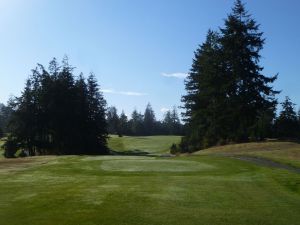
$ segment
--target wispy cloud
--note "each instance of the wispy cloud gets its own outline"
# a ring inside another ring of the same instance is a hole
[[[147,93],[133,92],[129,91],[125,92],[121,91],[123,92],[119,92],[119,94],[133,96],[142,96],[147,95]]]
[[[115,91],[111,89],[102,89],[101,91],[104,93],[114,93]]]
[[[163,113],[165,113],[169,111],[171,110],[168,108],[163,107],[159,110]]]
[[[167,77],[177,78],[182,79],[186,78],[188,74],[186,73],[182,73],[179,72],[175,73],[161,73],[162,76]]]
[[[117,91],[113,89],[102,89],[101,91],[104,93],[118,94],[120,95],[135,96],[144,96],[148,94],[146,93],[137,92],[129,91]]]

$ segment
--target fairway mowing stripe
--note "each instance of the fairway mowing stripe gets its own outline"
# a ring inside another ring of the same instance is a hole
[[[193,161],[177,160],[173,161],[173,160],[162,159],[150,160],[142,159],[144,160],[110,160],[104,161],[101,165],[101,169],[108,171],[114,171],[135,172],[139,171],[146,172],[191,172],[208,170],[215,169],[215,166],[206,163],[202,163]]]

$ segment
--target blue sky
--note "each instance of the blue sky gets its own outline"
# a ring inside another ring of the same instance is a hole
[[[109,105],[116,105],[120,112],[123,108],[128,115],[135,108],[143,112],[147,103],[151,103],[158,117],[161,118],[164,110],[170,108],[174,105],[181,106],[180,98],[184,93],[183,74],[188,72],[192,63],[193,53],[198,45],[202,43],[209,28],[216,29],[222,25],[233,4],[234,0],[92,0],[0,0],[0,102],[6,102],[10,95],[18,96],[23,88],[26,79],[37,62],[46,65],[54,57],[61,59],[66,53],[69,57],[71,64],[77,67],[76,73],[82,72],[87,75],[91,70],[95,73]],[[266,43],[261,64],[265,67],[264,74],[269,75],[279,74],[279,78],[274,86],[282,92],[279,97],[280,101],[288,94],[294,102],[300,104],[300,75],[299,71],[300,35],[300,0],[247,0],[247,8],[254,17],[261,25],[261,30],[265,32]]]

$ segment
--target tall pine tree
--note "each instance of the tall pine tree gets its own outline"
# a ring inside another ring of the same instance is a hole
[[[246,141],[251,137],[255,139],[262,139],[268,133],[264,131],[268,129],[273,120],[277,102],[275,96],[278,92],[273,90],[272,83],[276,80],[277,76],[267,77],[262,74],[263,69],[259,64],[261,56],[259,52],[263,49],[264,40],[256,22],[247,12],[241,1],[237,0],[233,8],[232,12],[225,21],[225,27],[220,29],[220,32],[209,31],[205,42],[196,51],[191,70],[186,80],[185,84],[187,93],[182,99],[186,112],[184,115],[188,125],[188,133],[182,142],[182,146],[187,150],[199,149],[219,143]]]
[[[225,75],[229,82],[228,83],[227,95],[229,99],[230,114],[232,115],[230,123],[230,138],[234,141],[247,141],[254,131],[260,119],[261,115],[268,111],[274,111],[277,103],[275,96],[278,92],[273,90],[271,85],[277,78],[277,76],[267,77],[262,74],[263,67],[259,64],[261,56],[260,52],[263,48],[265,40],[262,38],[263,33],[259,31],[259,25],[251,17],[246,10],[241,0],[237,0],[232,10],[232,12],[225,21],[225,27],[221,31],[222,35],[220,41],[222,48],[222,55],[225,66]]]
[[[226,83],[223,76],[221,56],[221,47],[219,41],[220,38],[218,33],[213,31],[209,30],[205,41],[196,51],[191,70],[185,82],[187,94],[182,99],[186,110],[184,116],[189,128],[187,137],[185,137],[183,141],[187,142],[191,149],[195,149],[202,148],[215,143],[220,138],[222,130],[221,126],[226,127],[226,124],[223,123],[222,118],[226,113],[227,108],[225,104],[226,98],[226,87],[224,86]],[[223,133],[227,133],[224,130]]]
[[[145,110],[144,117],[144,134],[146,135],[150,135],[154,134],[155,130],[156,122],[155,114],[150,103],[148,103]]]

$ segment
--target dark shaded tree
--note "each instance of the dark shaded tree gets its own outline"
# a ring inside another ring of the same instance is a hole
[[[130,135],[130,130],[129,125],[128,118],[125,113],[126,112],[122,111],[119,117],[119,123],[120,135]]]
[[[108,108],[107,113],[108,132],[111,134],[120,134],[120,121],[119,117],[117,113],[117,108],[113,106],[112,106]]]
[[[12,109],[10,107],[3,104],[0,104],[0,128],[2,131],[4,133],[2,134],[10,132],[8,130],[8,123],[10,119],[12,111]]]
[[[259,64],[261,58],[260,53],[263,47],[264,40],[257,24],[246,11],[244,6],[240,0],[236,0],[232,12],[225,21],[225,27],[220,29],[220,32],[209,31],[205,43],[200,46],[196,51],[191,70],[185,82],[187,93],[182,99],[186,110],[185,119],[188,124],[188,134],[183,140],[182,146],[186,149],[196,150],[220,143],[236,142],[247,141],[251,138],[256,139],[263,139],[272,123],[277,102],[275,96],[278,92],[273,90],[272,83],[276,80],[277,76],[267,77],[262,74],[263,69]]]
[[[163,119],[162,124],[164,128],[166,134],[171,135],[181,135],[183,134],[183,130],[175,105],[172,110],[168,110],[165,114]]]
[[[221,31],[222,35],[220,41],[222,48],[223,60],[225,63],[225,75],[229,77],[228,88],[229,107],[231,108],[232,121],[230,129],[231,139],[235,141],[247,141],[260,120],[260,116],[265,114],[265,112],[274,111],[277,104],[275,97],[279,92],[273,90],[272,84],[277,78],[277,76],[267,77],[262,74],[263,67],[259,65],[261,56],[260,52],[263,48],[265,41],[262,37],[263,33],[259,31],[259,26],[253,18],[249,15],[241,1],[237,0],[231,13],[225,21],[225,27]],[[260,139],[264,137],[256,137]]]
[[[88,93],[89,117],[89,123],[90,136],[89,134],[90,139],[89,141],[91,144],[90,150],[90,154],[105,153],[107,152],[107,140],[108,136],[107,129],[107,124],[105,116],[106,114],[106,101],[103,96],[102,92],[100,91],[99,86],[95,77],[94,74],[90,74],[87,81]]]
[[[32,155],[51,154],[97,154],[106,153],[107,126],[105,118],[105,113],[106,104],[94,75],[92,73],[86,81],[82,74],[76,79],[73,73],[73,67],[70,66],[66,57],[65,57],[60,67],[55,58],[51,61],[47,71],[42,65],[38,65],[36,69],[32,70],[32,74],[28,79],[26,83],[25,88],[20,97],[16,98],[10,102],[10,106],[13,110],[9,126],[11,131],[7,146],[12,146],[13,142],[20,148]]]
[[[282,110],[276,120],[275,125],[277,136],[280,138],[299,138],[300,136],[299,122],[298,120],[296,111],[294,109],[294,103],[292,103],[289,97],[286,97],[284,102],[281,103],[282,107]]]
[[[227,133],[228,120],[227,115],[228,108],[226,98],[226,81],[223,71],[223,66],[221,58],[221,47],[219,42],[220,38],[218,33],[213,31],[209,30],[205,41],[196,51],[191,70],[185,82],[187,94],[182,99],[186,111],[183,115],[185,120],[188,125],[188,131],[187,136],[183,138],[182,142],[186,142],[185,146],[195,150],[203,148],[207,146],[215,144],[219,140]]]
[[[148,103],[145,110],[144,117],[143,126],[144,130],[144,134],[147,135],[153,135],[155,133],[156,127],[156,121],[155,114],[150,103]]]
[[[131,121],[130,119],[129,123],[132,135],[139,136],[144,134],[144,116],[135,109],[132,113],[131,117]]]

